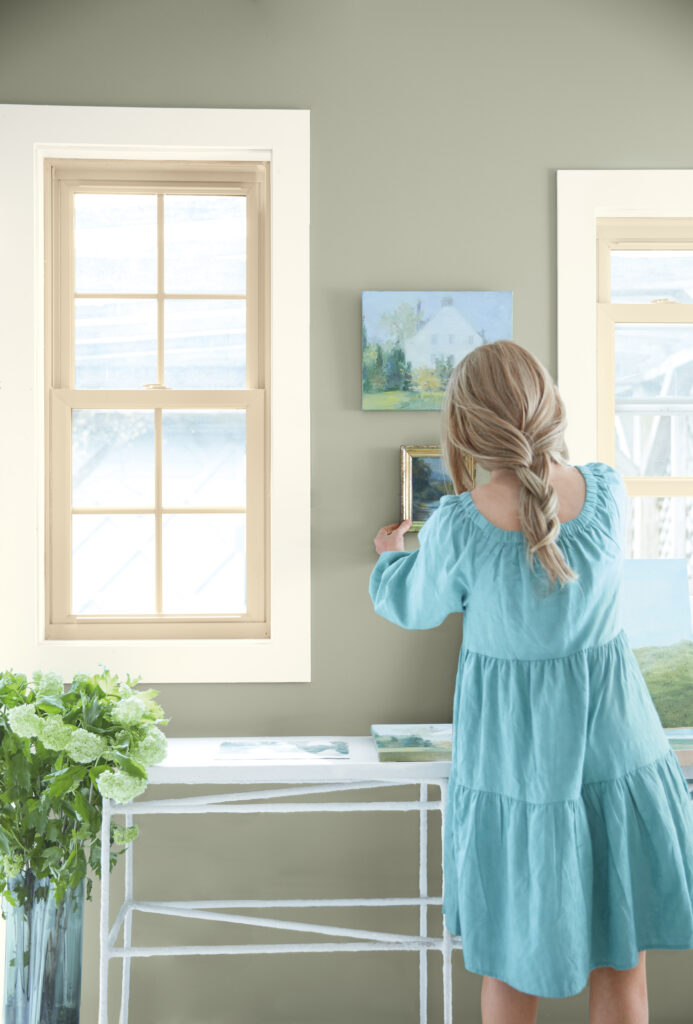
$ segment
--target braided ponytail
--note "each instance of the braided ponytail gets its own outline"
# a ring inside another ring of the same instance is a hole
[[[519,515],[531,569],[536,557],[546,571],[552,588],[557,582],[563,585],[578,578],[555,541],[560,529],[557,495],[550,478],[551,463],[567,464],[568,454],[564,439],[566,416],[564,403],[545,367],[525,349],[508,339],[478,346],[456,365],[447,386],[442,415],[442,451],[444,463],[457,492],[470,489],[473,482],[469,462],[478,459],[489,469],[512,468],[520,481]]]

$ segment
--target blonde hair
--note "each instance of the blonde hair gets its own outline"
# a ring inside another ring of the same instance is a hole
[[[457,492],[471,489],[474,483],[469,464],[470,459],[477,460],[486,469],[512,468],[521,482],[519,516],[532,571],[535,555],[546,571],[552,586],[577,579],[579,575],[570,568],[555,540],[560,528],[557,494],[550,480],[551,462],[567,465],[568,453],[564,438],[566,415],[564,403],[546,368],[526,349],[509,339],[478,345],[455,366],[448,382],[443,403],[441,445],[443,462]]]

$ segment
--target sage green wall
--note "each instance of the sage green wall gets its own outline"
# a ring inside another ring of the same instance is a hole
[[[452,618],[434,632],[404,632],[374,615],[367,592],[376,529],[398,517],[398,445],[438,441],[438,413],[367,413],[360,411],[360,294],[363,289],[508,289],[515,295],[515,337],[556,371],[555,168],[675,168],[692,166],[691,114],[693,5],[687,0],[425,0],[0,0],[0,103],[140,106],[310,108],[312,143],[311,289],[313,681],[307,684],[161,686],[160,698],[171,719],[168,734],[367,733],[371,721],[449,721],[461,623]],[[417,892],[416,815],[307,815],[152,819],[135,845],[136,894],[144,898],[413,895]],[[416,954],[366,953],[149,959],[133,964],[131,1024],[378,1024],[418,1021]],[[651,1010],[657,1024],[690,1021],[692,951],[648,953]],[[187,942],[310,941],[312,937],[191,922],[173,932],[170,921],[143,915],[135,921],[135,943]],[[98,966],[98,885],[86,917],[83,1021],[96,1022]],[[455,1021],[478,1022],[481,977],[465,972],[461,953],[454,954]],[[571,999],[541,1001],[539,1021],[560,1024],[587,1020],[587,990]],[[343,923],[405,931],[416,919],[397,911],[343,914]],[[438,954],[431,957],[430,1021],[442,1020]],[[119,968],[112,968],[111,1021],[115,1022]],[[433,828],[431,857],[440,856],[439,834]],[[116,895],[122,882],[122,861],[113,874]],[[431,891],[439,891],[439,877],[431,871]]]

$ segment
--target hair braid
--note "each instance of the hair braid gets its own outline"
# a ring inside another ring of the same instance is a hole
[[[564,438],[566,419],[565,406],[549,374],[540,362],[525,349],[511,341],[503,340],[478,346],[456,365],[447,386],[443,408],[442,450],[444,463],[458,491],[469,489],[473,482],[467,462],[468,458],[479,459],[489,469],[512,468],[520,481],[519,516],[526,543],[530,567],[534,568],[535,556],[544,567],[552,585],[559,581],[562,585],[579,577],[568,565],[556,541],[560,528],[557,495],[550,478],[551,463],[566,464],[568,454]]]

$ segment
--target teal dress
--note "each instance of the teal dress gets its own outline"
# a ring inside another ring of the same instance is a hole
[[[633,968],[643,948],[693,949],[693,808],[686,782],[622,626],[619,589],[624,551],[626,491],[622,476],[606,463],[595,461],[577,467],[586,480],[586,500],[578,516],[561,524],[557,542],[579,579],[544,597],[549,578],[539,562],[531,574],[522,531],[503,530],[481,515],[469,492],[443,497],[420,531],[416,550],[381,552],[370,577],[369,592],[376,613],[406,630],[437,627],[450,613],[463,612],[463,632],[453,700],[453,745],[446,807],[443,860],[443,912],[448,930],[460,938],[467,970],[501,979],[521,991],[552,999],[580,993],[594,967]]]

